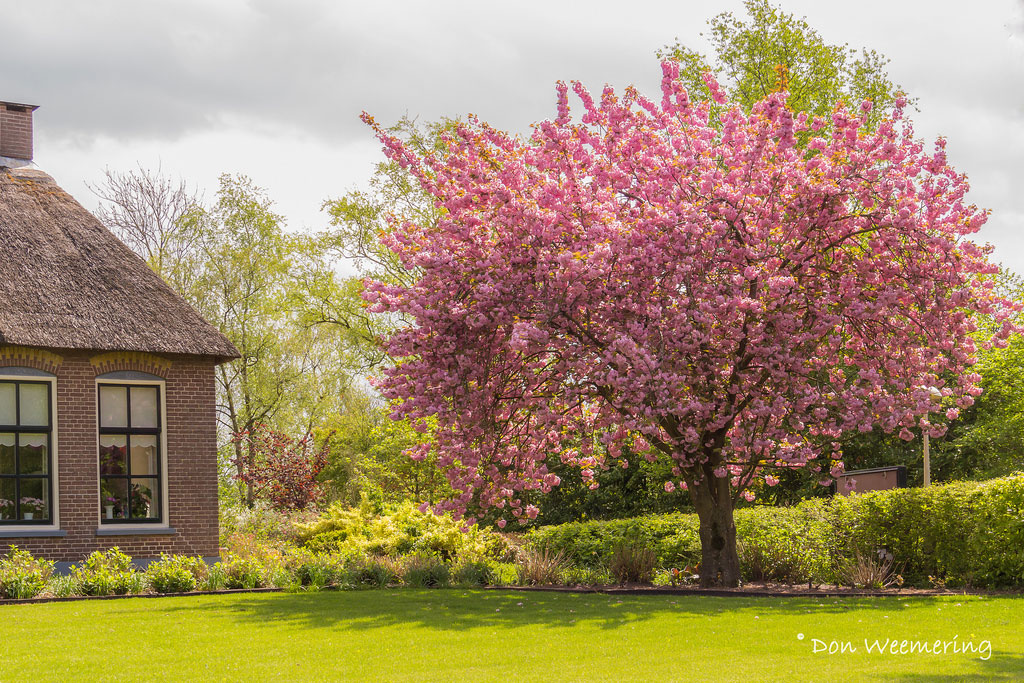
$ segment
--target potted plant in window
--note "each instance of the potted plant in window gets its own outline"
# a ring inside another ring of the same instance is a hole
[[[45,502],[39,498],[31,497],[24,497],[20,499],[24,520],[32,520],[36,514],[39,514],[43,512],[45,508]]]
[[[0,519],[12,519],[14,515],[14,510],[15,504],[13,500],[0,498]]]
[[[132,518],[147,518],[151,517],[151,488],[137,484],[132,484],[131,511]]]
[[[118,512],[119,500],[105,482],[101,484],[101,504],[104,510],[104,518],[109,520],[114,519]]]

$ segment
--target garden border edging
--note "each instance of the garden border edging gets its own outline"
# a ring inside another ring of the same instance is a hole
[[[117,594],[90,596],[81,595],[60,597],[54,596],[28,598],[24,599],[0,599],[0,606],[6,605],[93,600],[105,600],[135,598],[187,597],[192,596],[250,593],[262,593],[283,592],[284,588],[276,587],[263,587],[247,589],[225,589],[213,591],[195,591],[180,593],[139,593]]]

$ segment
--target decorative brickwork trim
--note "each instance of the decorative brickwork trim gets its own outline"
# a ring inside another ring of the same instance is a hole
[[[47,372],[55,375],[63,362],[63,357],[49,351],[37,348],[18,346],[0,346],[0,367],[8,366],[27,367]]]
[[[173,363],[165,358],[142,352],[111,352],[91,357],[90,362],[97,375],[119,371],[135,371],[148,373],[166,379]]]

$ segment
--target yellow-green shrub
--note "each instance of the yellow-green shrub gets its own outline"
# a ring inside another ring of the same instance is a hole
[[[378,514],[371,509],[333,506],[316,521],[299,527],[299,538],[305,547],[315,552],[342,553],[397,557],[419,553],[434,554],[447,562],[465,556],[499,559],[509,554],[508,545],[502,536],[472,525],[466,532],[461,530],[461,524],[450,517],[421,512],[412,503],[405,503],[388,512]]]
[[[0,597],[10,599],[25,599],[35,597],[44,589],[53,571],[54,563],[44,559],[33,557],[30,552],[22,550],[12,545],[7,556],[0,559]]]

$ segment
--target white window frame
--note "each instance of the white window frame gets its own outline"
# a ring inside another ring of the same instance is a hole
[[[6,521],[0,520],[0,530],[23,532],[24,537],[30,537],[36,532],[52,532],[60,529],[60,508],[58,432],[57,379],[52,373],[32,368],[16,366],[5,366],[0,373],[0,381],[35,382],[49,382],[50,389],[51,412],[49,460],[51,487],[50,493],[51,523],[46,525],[20,524],[13,520]],[[15,369],[27,371],[22,374],[10,372]]]
[[[170,528],[168,486],[169,474],[167,464],[167,422],[166,399],[166,381],[162,379],[122,379],[101,376],[96,379],[93,395],[95,403],[95,420],[93,428],[96,435],[95,479],[96,487],[93,502],[95,506],[97,528],[107,533],[121,530],[130,531],[149,530],[157,533]],[[123,386],[125,385],[159,387],[160,430],[159,437],[160,451],[159,460],[161,501],[159,521],[112,523],[104,523],[104,517],[99,504],[101,493],[101,479],[99,450],[100,439],[99,426],[100,420],[99,387],[104,385]]]

